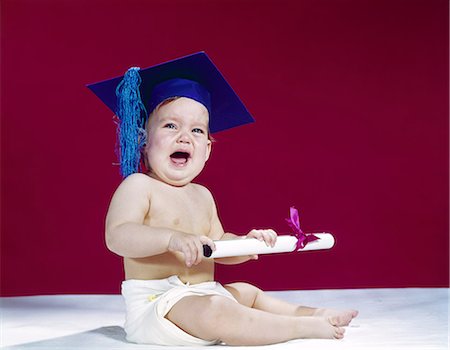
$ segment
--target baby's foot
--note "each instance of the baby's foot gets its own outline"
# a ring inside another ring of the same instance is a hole
[[[343,339],[345,330],[337,325],[338,321],[337,317],[333,316],[328,317],[299,317],[299,338],[305,338],[328,339]]]
[[[323,309],[318,309],[314,312],[313,316],[330,317],[331,317],[336,321],[335,325],[338,326],[348,326],[352,320],[354,318],[358,315],[358,311],[354,310],[345,310]]]

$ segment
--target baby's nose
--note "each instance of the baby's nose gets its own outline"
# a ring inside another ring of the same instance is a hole
[[[185,132],[181,132],[178,138],[178,142],[183,143],[190,143],[190,139],[188,134]]]

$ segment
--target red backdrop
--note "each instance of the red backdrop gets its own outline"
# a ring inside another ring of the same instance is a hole
[[[448,0],[356,0],[248,1],[30,0],[5,0],[1,2],[1,263],[2,296],[56,293],[118,293],[123,274],[120,258],[106,250],[103,238],[104,219],[110,197],[120,181],[114,155],[115,132],[111,112],[83,85],[122,74],[129,66],[145,67],[204,49],[223,72],[258,121],[254,124],[217,134],[212,157],[199,180],[214,192],[225,230],[244,233],[253,228],[271,227],[282,233],[289,232],[284,220],[292,204],[299,208],[304,231],[331,231],[338,241],[331,251],[260,257],[260,261],[231,267],[217,267],[219,281],[246,280],[268,290],[330,288],[448,286]]]

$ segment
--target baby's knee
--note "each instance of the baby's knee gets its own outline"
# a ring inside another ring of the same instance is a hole
[[[234,283],[226,285],[225,287],[235,298],[239,303],[249,307],[253,306],[258,294],[262,292],[260,289],[248,283],[242,282],[237,282],[239,283]]]
[[[260,289],[253,285],[248,283],[242,282],[238,282],[233,284],[242,294],[252,296],[257,294],[261,292],[261,289]]]

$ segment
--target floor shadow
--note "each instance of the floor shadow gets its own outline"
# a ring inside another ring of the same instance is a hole
[[[17,345],[1,348],[6,350],[31,349],[61,350],[84,349],[96,350],[97,349],[149,349],[149,347],[144,345],[135,344],[127,342],[124,329],[119,326],[107,326],[76,334],[40,341]]]

